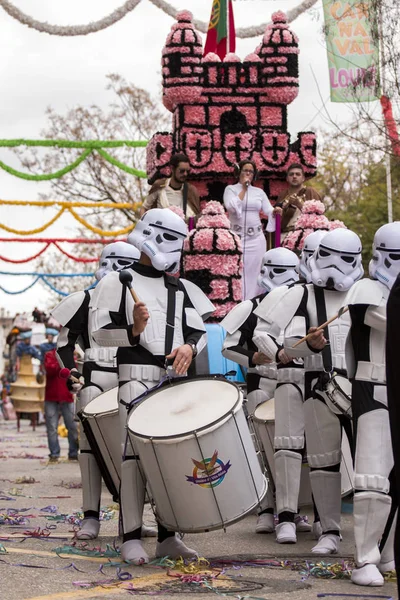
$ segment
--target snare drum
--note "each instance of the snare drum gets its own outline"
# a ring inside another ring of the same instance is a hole
[[[119,495],[122,454],[121,451],[121,445],[120,422],[118,412],[118,386],[101,394],[86,405],[78,414],[81,420],[83,428],[97,462],[103,478],[106,485],[113,497],[114,501],[118,501]]]
[[[242,408],[243,396],[239,388],[221,376],[175,380],[148,394],[146,398],[132,409],[128,417],[128,434],[135,453],[139,455],[141,465],[156,505],[158,518],[167,529],[185,532],[202,532],[222,528],[241,519],[258,505],[267,492],[267,482],[262,473]]]
[[[275,482],[274,438],[275,434],[275,400],[273,398],[257,406],[252,419],[253,425],[257,438],[263,449],[270,474]],[[342,461],[341,465],[342,485],[342,497],[348,495],[353,489],[353,470],[351,454],[349,444],[344,434],[342,444]],[[312,494],[309,474],[310,470],[308,464],[303,462],[302,465],[299,496],[298,503],[299,507],[312,504]]]

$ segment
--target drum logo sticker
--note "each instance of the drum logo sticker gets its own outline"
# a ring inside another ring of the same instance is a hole
[[[194,465],[192,476],[186,476],[188,482],[196,484],[204,488],[214,488],[222,483],[228,471],[232,465],[229,460],[225,465],[222,460],[218,458],[218,451],[216,450],[211,458],[205,458],[202,462],[191,458]]]

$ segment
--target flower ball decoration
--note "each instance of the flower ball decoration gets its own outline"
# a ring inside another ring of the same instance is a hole
[[[296,223],[295,229],[288,234],[282,245],[292,251],[296,252],[301,252],[303,248],[306,237],[310,234],[317,230],[322,230],[329,231],[336,228],[346,228],[344,223],[337,220],[331,221],[324,215],[325,209],[323,202],[316,200],[309,200],[304,202],[301,214]]]
[[[183,267],[185,278],[199,286],[214,304],[216,309],[208,321],[220,322],[232,308],[242,301],[242,250],[240,238],[230,230],[230,223],[221,204],[216,201],[209,201],[202,211],[195,228],[185,240],[183,255]]]

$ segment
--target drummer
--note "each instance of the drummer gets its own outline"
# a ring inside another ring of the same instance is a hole
[[[70,294],[53,309],[51,315],[62,325],[57,344],[57,355],[60,366],[69,370],[71,374],[66,384],[72,392],[79,392],[78,409],[83,409],[91,401],[102,393],[116,387],[118,383],[116,360],[116,348],[103,349],[96,344],[91,335],[92,324],[90,303],[93,289]],[[80,529],[76,534],[77,539],[84,540],[94,539],[98,537],[100,526],[99,516],[102,480],[100,470],[81,424],[80,429],[80,444],[79,463],[81,472],[84,516]],[[105,245],[99,260],[99,267],[95,275],[98,281],[110,272],[125,268],[137,260],[140,255],[137,249],[125,242],[120,241]],[[82,379],[76,368],[74,353],[77,342],[81,345],[85,353]],[[155,529],[143,527],[142,535],[156,536]]]
[[[257,323],[257,318],[254,311],[271,290],[281,286],[289,286],[299,280],[298,270],[299,260],[295,254],[286,248],[275,248],[265,253],[262,261],[261,270],[258,280],[258,285],[265,290],[264,294],[243,302],[232,310],[221,323],[227,332],[222,352],[225,357],[247,367],[247,410],[249,415],[253,415],[257,406],[273,397],[277,383],[277,374],[276,363],[259,351],[252,340]],[[256,533],[271,533],[275,530],[274,519],[274,498],[270,485],[267,494],[261,504],[256,526]],[[296,515],[296,531],[310,531],[311,527],[303,517]],[[277,346],[276,353],[282,348]]]
[[[152,209],[144,214],[127,240],[141,251],[139,262],[132,265],[128,270],[133,279],[132,286],[140,300],[134,303],[128,286],[123,286],[117,273],[111,273],[99,283],[93,295],[94,330],[93,337],[100,346],[118,346],[117,357],[119,384],[119,402],[122,442],[125,446],[126,434],[127,408],[132,400],[157,384],[166,374],[166,358],[172,363],[172,372],[178,376],[186,375],[193,358],[206,346],[206,335],[202,317],[211,314],[215,308],[197,286],[171,276],[178,271],[183,243],[187,233],[186,223],[176,214],[169,209]],[[127,440],[122,462],[120,499],[121,505],[123,540],[121,555],[124,561],[139,565],[148,562],[149,558],[141,543],[141,524],[146,484],[139,469],[138,458]],[[187,547],[174,531],[168,531],[159,522],[156,552],[157,557],[168,556],[173,559],[180,557],[191,558],[197,555],[196,551]]]

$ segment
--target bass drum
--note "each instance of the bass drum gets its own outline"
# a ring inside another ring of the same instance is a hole
[[[113,497],[114,501],[118,502],[119,498],[119,493],[121,472],[122,452],[121,447],[120,424],[118,412],[118,386],[101,394],[88,403],[78,414],[84,430],[106,485]]]
[[[265,459],[270,473],[275,484],[274,440],[275,432],[275,400],[272,398],[258,406],[251,418],[253,423],[254,430],[259,444],[264,451]],[[354,475],[353,466],[349,443],[346,436],[344,434],[342,444],[342,461],[341,465],[342,485],[342,497],[349,495],[353,490],[353,481]],[[312,494],[309,474],[310,470],[307,462],[303,462],[301,474],[299,498],[299,507],[312,505]]]
[[[139,455],[141,467],[156,505],[158,518],[167,529],[183,532],[202,532],[222,528],[241,519],[259,505],[267,490],[267,482],[261,470],[242,407],[243,395],[238,387],[221,376],[211,376],[192,379],[183,378],[169,381],[148,394],[145,399],[132,408],[128,417],[128,434],[135,453]]]

